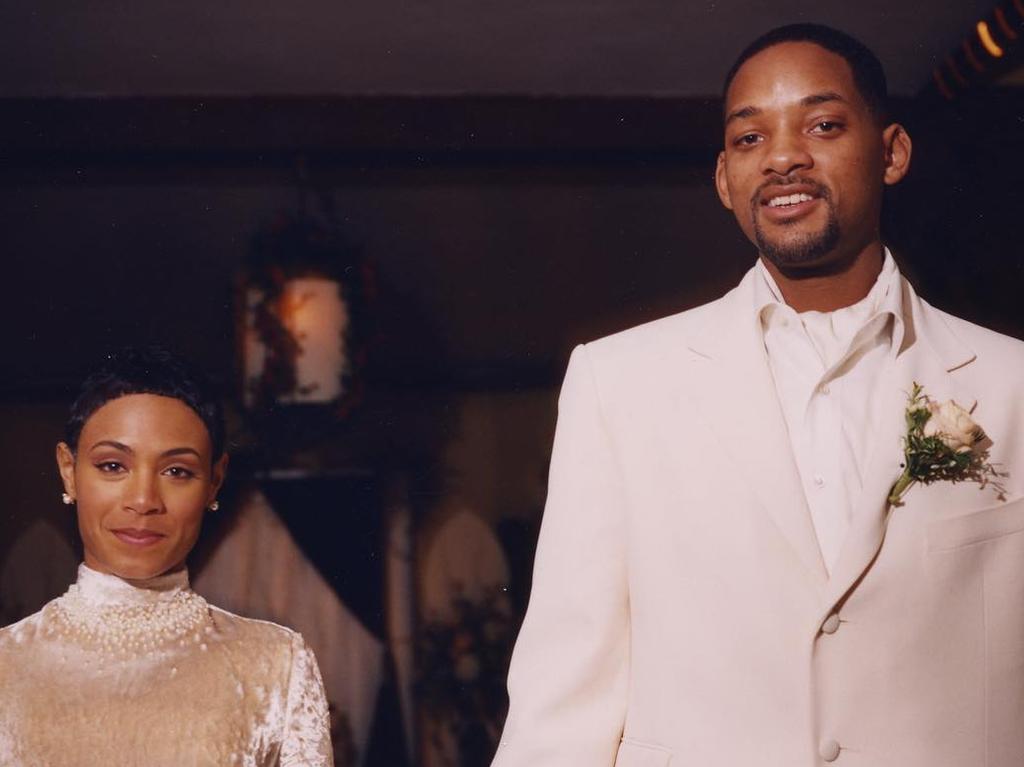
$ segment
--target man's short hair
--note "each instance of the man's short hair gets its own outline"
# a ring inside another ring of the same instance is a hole
[[[749,44],[739,55],[727,74],[724,83],[722,94],[724,100],[730,86],[738,71],[746,61],[765,49],[787,42],[807,42],[812,43],[843,58],[850,67],[855,85],[872,113],[880,120],[886,119],[888,112],[888,94],[886,76],[880,60],[867,46],[849,34],[824,25],[811,23],[796,23],[775,28],[762,35]]]

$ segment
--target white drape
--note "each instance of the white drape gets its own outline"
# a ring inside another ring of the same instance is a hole
[[[214,604],[244,616],[271,620],[299,631],[315,654],[321,670],[329,702],[347,717],[358,756],[356,765],[362,765],[382,677],[384,650],[382,643],[362,626],[299,548],[262,493],[253,492],[244,499],[232,528],[194,579],[194,589]],[[330,510],[316,509],[317,514]]]

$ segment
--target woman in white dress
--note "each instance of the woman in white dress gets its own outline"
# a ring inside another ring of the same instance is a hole
[[[86,381],[71,411],[65,440],[56,447],[66,504],[75,504],[85,555],[75,585],[40,611],[0,631],[0,765],[63,767],[289,766],[318,767],[332,764],[327,706],[316,661],[299,634],[272,623],[242,618],[214,607],[190,589],[185,560],[196,541],[204,514],[217,509],[216,497],[227,467],[222,410],[203,379],[178,359],[160,350],[128,350],[108,359],[104,368]]]

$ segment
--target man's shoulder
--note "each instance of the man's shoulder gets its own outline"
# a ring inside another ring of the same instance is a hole
[[[1019,394],[1024,388],[1024,341],[988,328],[925,304],[927,308],[928,335],[934,338],[943,334],[935,332],[938,326],[944,328],[946,335],[952,337],[960,351],[958,355],[946,357],[945,361],[954,366],[948,368],[960,382],[961,393],[978,401],[1001,404],[1003,417],[1013,418],[1019,423],[1024,423],[1024,401]]]
[[[586,343],[590,358],[605,361],[638,363],[646,359],[661,359],[668,350],[677,350],[686,344],[687,339],[698,337],[716,324],[723,313],[734,311],[734,290],[710,302],[670,315],[647,322]]]
[[[962,318],[928,304],[925,304],[935,319],[942,323],[958,340],[977,354],[979,360],[997,364],[1010,365],[1018,369],[1024,370],[1024,340],[997,331]]]

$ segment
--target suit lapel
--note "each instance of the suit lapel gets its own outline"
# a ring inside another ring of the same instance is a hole
[[[717,448],[730,459],[738,479],[742,480],[770,516],[824,596],[823,610],[829,611],[863,575],[876,556],[883,541],[890,508],[886,497],[901,471],[904,416],[908,393],[916,380],[932,398],[941,401],[952,398],[968,407],[973,403],[972,393],[959,390],[956,372],[972,362],[975,354],[953,335],[939,313],[918,298],[909,283],[902,279],[904,335],[900,350],[879,384],[871,425],[872,447],[865,463],[864,486],[855,504],[852,524],[830,578],[825,569],[770,369],[754,307],[753,280],[759,275],[752,269],[738,287],[705,313],[696,333],[688,335],[686,377],[677,405],[688,420],[696,411],[718,441]]]
[[[913,382],[921,384],[932,398],[941,401],[952,398],[967,406],[971,404],[965,393],[958,390],[955,372],[972,362],[975,355],[951,333],[939,313],[920,300],[909,284],[902,279],[905,336],[899,353],[884,375],[879,387],[871,426],[872,446],[867,458],[864,485],[854,507],[851,525],[826,590],[825,611],[829,611],[863,575],[874,559],[882,544],[889,515],[900,511],[890,507],[887,498],[892,486],[902,471],[902,438],[905,432],[904,416]]]
[[[768,513],[815,583],[823,588],[827,577],[804,492],[790,446],[787,430],[768,363],[758,320],[755,314],[752,279],[760,277],[753,269],[736,289],[719,301],[714,310],[706,312],[701,330],[690,336],[684,353],[688,356],[685,381],[678,404],[689,420],[696,413],[707,422],[708,431],[718,439],[717,449],[732,460],[736,478],[745,484]],[[691,394],[698,402],[687,401],[686,394]]]

